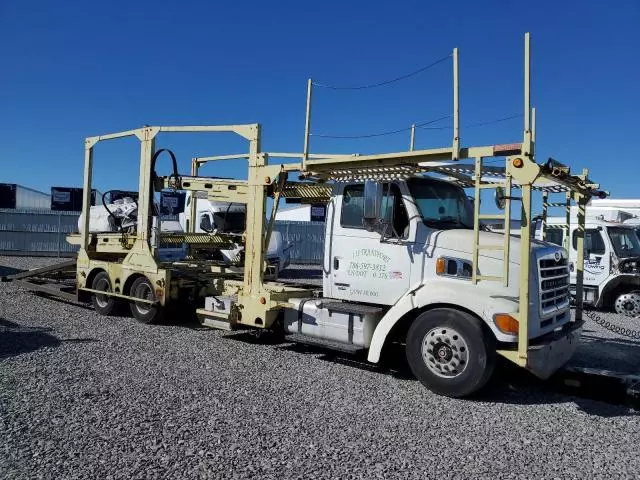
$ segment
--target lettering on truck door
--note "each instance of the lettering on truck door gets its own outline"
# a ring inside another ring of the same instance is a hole
[[[382,203],[382,210],[387,230],[384,241],[379,232],[367,231],[363,226],[364,203],[364,183],[346,185],[343,191],[342,199],[336,207],[331,252],[331,296],[339,299],[391,305],[409,289],[410,281],[411,256],[410,252],[413,242],[409,237],[409,219],[399,186],[394,183],[383,184],[385,194]]]
[[[605,240],[600,230],[585,228],[584,245],[584,284],[592,286],[597,286],[603,283],[609,275],[610,267],[610,257],[607,251]],[[577,258],[577,229],[572,230],[570,274],[571,276],[571,283],[575,284],[576,280],[576,275],[575,262]]]

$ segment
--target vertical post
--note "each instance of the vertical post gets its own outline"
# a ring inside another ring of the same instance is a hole
[[[519,315],[518,316],[519,325],[518,342],[518,356],[521,365],[526,365],[528,354],[528,343],[529,345],[528,333],[530,286],[529,276],[530,272],[531,240],[531,194],[532,188],[531,184],[522,184],[521,240],[520,279]]]
[[[530,157],[532,153],[531,142],[531,114],[530,91],[530,34],[528,31],[525,35],[525,47],[524,70],[524,129],[523,150],[523,154]]]
[[[563,226],[563,245],[568,254],[570,251],[570,234],[571,212],[571,198],[572,194],[569,190],[566,194],[565,203],[565,222]]]
[[[261,175],[265,169],[259,168],[265,165],[265,157],[260,152],[260,132],[259,125],[254,125],[254,136],[250,141],[249,164],[249,173],[248,182],[250,199],[247,204],[247,214],[246,219],[248,236],[246,236],[245,251],[244,279],[245,295],[257,295],[260,291],[263,282],[264,272],[264,254],[263,247],[264,239],[263,235],[265,223],[266,207],[265,180]]]
[[[458,160],[459,158],[460,147],[459,126],[459,89],[458,66],[458,49],[454,47],[453,54],[453,78],[454,82],[453,95],[453,127],[454,131],[453,138],[453,147],[452,160]]]
[[[311,78],[308,79],[307,94],[306,112],[305,121],[305,133],[302,164],[302,169],[306,171],[306,162],[308,158],[309,150],[310,124],[311,109],[312,95],[312,88],[313,84]]]
[[[90,218],[91,196],[92,170],[93,162],[93,148],[97,141],[93,139],[85,139],[85,159],[83,185],[83,202],[82,213],[83,217],[81,237],[82,237],[81,242],[82,250],[86,251],[88,249],[90,236],[89,231]]]
[[[60,257],[61,251],[61,216],[62,216],[61,212],[58,212],[58,221],[57,232],[58,232],[57,239],[57,256]]]
[[[512,177],[507,168],[505,169],[506,173],[505,182],[505,195],[507,198],[505,204],[505,210],[504,225],[505,231],[504,235],[503,256],[503,285],[508,288],[509,280],[510,252],[510,244],[511,200]]]
[[[577,252],[576,265],[576,296],[575,319],[577,321],[581,321],[583,312],[583,302],[584,298],[583,291],[584,267],[584,245],[585,223],[585,212],[587,200],[584,195],[576,192],[578,208],[576,235],[576,248]]]
[[[532,114],[531,123],[531,130],[532,148],[532,152],[531,150],[532,157],[535,157],[536,137],[536,109],[534,106],[531,110]]]
[[[413,151],[415,147],[415,128],[416,128],[415,124],[412,124],[411,128],[410,147],[410,151]]]
[[[193,191],[189,192],[191,201],[189,207],[189,217],[187,220],[188,224],[187,231],[191,233],[195,233],[196,229],[196,225],[197,219],[196,220],[197,210],[197,203],[196,192]],[[197,158],[193,158],[191,168],[191,175],[195,177],[198,175],[199,170],[199,166]]]
[[[480,215],[481,193],[481,187],[480,187],[482,171],[482,157],[475,157],[475,186],[474,217],[474,241],[472,257],[472,283],[477,285],[478,279],[478,273],[479,267],[478,263],[479,259],[479,251],[478,253],[479,245]]]
[[[548,200],[548,195],[549,195],[547,191],[543,191],[542,201],[543,203],[542,217],[541,232],[542,240],[546,242],[547,234],[546,230],[547,228],[547,220],[549,203]]]
[[[150,127],[143,128],[139,137],[141,141],[138,204],[137,233],[136,246],[145,250],[150,247],[150,233],[151,223],[153,219],[151,214],[153,203],[153,199],[152,195],[153,189],[151,177],[152,176],[151,167],[152,158],[155,151],[155,136],[159,133],[157,129]]]

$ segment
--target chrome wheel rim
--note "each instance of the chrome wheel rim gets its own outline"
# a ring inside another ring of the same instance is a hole
[[[466,368],[468,363],[469,353],[468,345],[460,333],[449,327],[438,327],[430,330],[423,339],[422,346],[422,353],[423,359],[428,369],[434,374],[440,377],[449,379],[454,378],[462,374]]]
[[[620,295],[616,300],[615,305],[615,309],[618,314],[620,314],[631,317],[636,317],[640,316],[640,292],[631,292],[626,294]]]

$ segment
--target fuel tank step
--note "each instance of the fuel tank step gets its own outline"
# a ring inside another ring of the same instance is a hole
[[[321,347],[346,353],[354,354],[364,350],[364,348],[353,344],[346,343],[328,340],[297,333],[284,336],[285,340],[297,343],[305,344],[311,346]]]

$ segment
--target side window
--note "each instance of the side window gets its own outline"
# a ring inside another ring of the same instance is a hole
[[[355,185],[346,186],[343,192],[341,214],[341,226],[349,228],[363,228],[364,202],[364,184],[359,184]]]
[[[395,237],[406,238],[408,234],[409,219],[403,202],[401,193],[397,184],[384,183],[383,188],[384,195],[382,199],[381,210],[381,217],[391,225],[387,235]],[[341,227],[356,228],[360,229],[364,228],[363,224],[364,206],[364,184],[346,186],[343,195],[341,215]]]
[[[590,253],[595,254],[605,254],[605,246],[604,241],[599,231],[595,229],[585,229],[584,248],[585,252],[589,251]],[[577,229],[573,233],[572,239],[573,249],[576,250],[577,248]]]
[[[548,228],[546,234],[546,241],[555,244],[559,246],[563,246],[563,229],[557,228]]]
[[[384,194],[382,202],[382,218],[389,223],[389,228],[386,234],[392,237],[401,238],[407,238],[409,222],[408,215],[402,197],[400,190],[397,184],[393,183],[384,185]]]
[[[213,230],[213,226],[211,222],[211,218],[208,212],[206,212],[201,214],[200,223],[200,227],[203,231],[208,232],[214,231]]]

